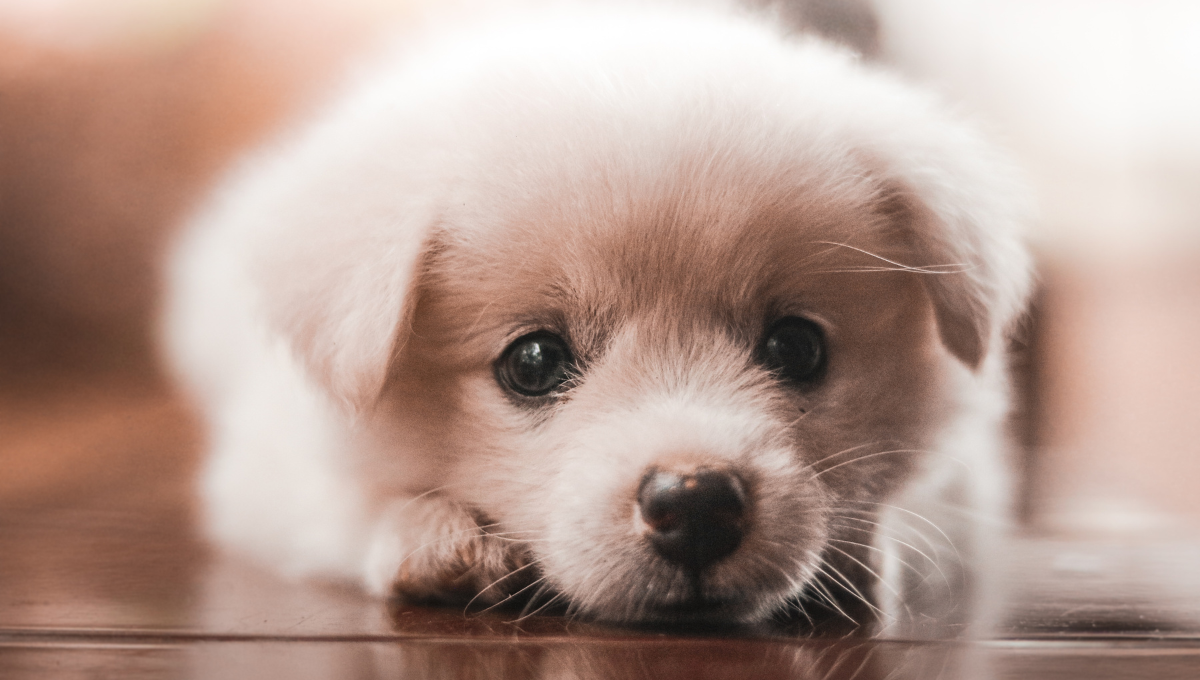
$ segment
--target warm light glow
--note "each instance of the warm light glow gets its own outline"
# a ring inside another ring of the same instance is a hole
[[[906,70],[962,99],[1010,140],[1038,185],[1045,219],[1036,236],[1048,247],[1123,253],[1130,247],[1155,251],[1200,241],[1200,202],[1194,197],[1200,174],[1200,4],[1186,0],[1014,0],[894,0],[878,3],[884,19],[887,50]]]

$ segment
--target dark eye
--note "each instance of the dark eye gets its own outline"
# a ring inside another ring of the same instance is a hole
[[[555,390],[572,376],[573,358],[564,340],[548,331],[538,331],[518,338],[504,352],[495,365],[496,375],[501,385],[523,396],[543,396]]]
[[[821,377],[826,363],[826,356],[824,336],[820,328],[816,323],[800,317],[784,317],[773,324],[768,330],[759,351],[761,362],[770,370],[782,378],[796,383],[809,383]]]

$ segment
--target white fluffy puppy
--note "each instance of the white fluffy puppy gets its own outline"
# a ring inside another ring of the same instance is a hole
[[[976,136],[923,97],[818,40],[785,37],[767,21],[700,8],[569,5],[461,26],[413,41],[317,120],[240,169],[191,226],[172,263],[165,328],[172,366],[208,419],[211,451],[201,483],[211,535],[291,574],[354,579],[378,595],[494,603],[518,594],[614,622],[753,622],[779,617],[903,634],[950,630],[965,621],[984,539],[979,524],[1000,520],[1005,502],[1002,423],[1007,407],[1004,333],[1023,306],[1030,280],[1028,257],[1016,235],[1026,207],[1003,165]]]

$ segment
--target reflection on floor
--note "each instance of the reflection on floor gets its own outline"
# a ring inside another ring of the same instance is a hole
[[[352,678],[960,678],[1193,678],[1200,667],[1200,544],[1144,538],[1139,544],[1029,537],[1014,553],[1008,620],[996,640],[965,644],[796,639],[757,631],[711,633],[628,630],[553,617],[494,611],[464,615],[460,610],[385,606],[351,591],[323,585],[291,583],[207,547],[194,532],[190,480],[199,434],[184,408],[151,381],[39,381],[7,381],[0,399],[0,677],[209,677]]]

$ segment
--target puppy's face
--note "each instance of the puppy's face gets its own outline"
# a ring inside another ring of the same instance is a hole
[[[903,229],[872,185],[861,167],[765,167],[758,158],[727,157],[724,167],[697,169],[683,155],[634,155],[626,162],[609,160],[522,172],[524,194],[483,189],[445,216],[446,227],[434,236],[417,289],[414,320],[379,413],[405,431],[416,432],[445,472],[430,482],[497,524],[493,529],[528,548],[547,584],[584,612],[611,620],[750,620],[761,617],[821,575],[837,584],[872,561],[863,537],[875,510],[917,465],[943,410],[938,397],[944,353],[920,276],[895,270],[885,260],[905,260]],[[511,169],[499,158],[483,165],[500,176]]]

